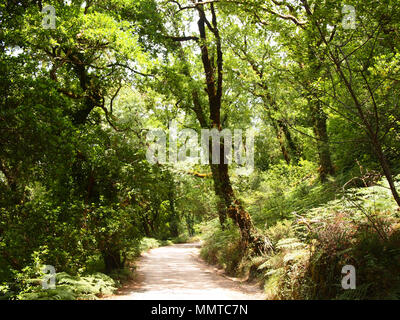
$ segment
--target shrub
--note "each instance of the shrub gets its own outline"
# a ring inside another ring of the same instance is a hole
[[[239,265],[243,256],[243,251],[240,242],[240,237],[238,229],[230,223],[227,224],[225,230],[221,230],[218,219],[215,219],[202,228],[207,232],[203,235],[204,239],[204,243],[201,252],[201,257],[209,263],[217,265],[223,268],[230,275],[236,275],[239,271]]]
[[[161,242],[158,240],[157,239],[144,237],[141,241],[139,246],[140,250],[139,255],[141,252],[145,252],[154,248],[157,248],[161,246]]]
[[[269,299],[398,299],[400,284],[400,233],[398,225],[392,217],[378,212],[374,213],[374,219],[359,216],[356,220],[356,214],[339,212],[335,211],[317,220],[315,216],[308,223],[311,228],[308,232],[307,243],[300,242],[295,238],[279,240],[276,246],[277,252],[273,255],[266,258],[264,263],[258,267],[264,271],[266,277],[265,290]],[[346,265],[353,265],[356,269],[356,290],[346,290],[341,287],[342,269]]]

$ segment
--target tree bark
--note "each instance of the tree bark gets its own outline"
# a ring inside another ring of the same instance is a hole
[[[269,120],[274,128],[276,137],[280,146],[283,157],[287,164],[289,165],[291,161],[291,158],[287,149],[285,143],[283,136],[283,132],[282,128],[277,121],[276,122],[273,118],[269,117]]]
[[[289,151],[289,155],[291,155],[291,160],[293,160],[297,164],[300,159],[302,151],[300,149],[298,145],[292,137],[292,135],[285,121],[279,119],[278,121],[277,119],[278,124],[284,135],[286,140]]]
[[[335,172],[332,162],[331,157],[329,144],[329,140],[327,131],[327,127],[326,120],[327,122],[327,117],[323,110],[318,102],[310,101],[309,99],[311,113],[311,117],[313,124],[313,130],[317,140],[317,149],[319,161],[319,173],[321,182],[326,182],[328,176],[334,174]]]

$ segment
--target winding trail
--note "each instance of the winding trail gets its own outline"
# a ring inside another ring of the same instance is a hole
[[[193,243],[189,244],[181,244],[153,249],[143,255],[139,260],[137,267],[138,279],[122,287],[117,294],[106,298],[114,300],[260,300],[265,299],[261,290],[255,286],[243,282],[234,278],[229,278],[223,275],[222,271],[208,265],[199,258],[200,243]]]

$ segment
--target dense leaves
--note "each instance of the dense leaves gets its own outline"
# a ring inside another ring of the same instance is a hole
[[[6,298],[33,299],[45,298],[60,299],[93,298],[114,289],[115,283],[101,272],[116,276],[144,249],[172,240],[183,241],[199,232],[204,235],[203,257],[210,262],[222,265],[231,274],[244,273],[263,280],[268,297],[277,299],[324,298],[398,298],[398,208],[400,201],[396,177],[399,173],[400,6],[398,1],[353,0],[237,1],[102,0],[88,1],[8,1],[0,3],[0,290]],[[255,168],[250,176],[238,175],[236,164],[151,164],[146,159],[148,129],[159,128],[171,133],[171,120],[176,120],[179,129],[255,129]],[[350,294],[338,290],[341,266],[345,264],[365,267],[360,273],[361,288]],[[37,284],[41,265],[53,265],[59,274],[60,290],[42,292]],[[49,13],[41,12],[48,4],[55,8],[55,28],[46,28],[43,23]]]

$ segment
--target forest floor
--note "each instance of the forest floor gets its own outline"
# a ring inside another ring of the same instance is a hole
[[[226,277],[222,271],[205,263],[199,256],[200,247],[200,243],[190,243],[186,244],[179,244],[153,249],[143,254],[137,263],[137,279],[126,284],[114,295],[103,299],[122,300],[221,300],[260,300],[265,299],[262,290],[255,285],[251,285],[239,279]]]

